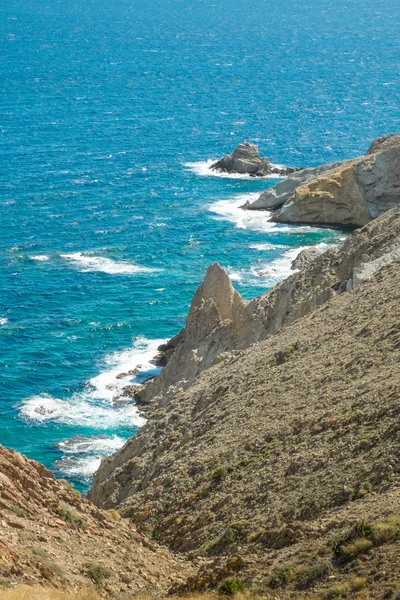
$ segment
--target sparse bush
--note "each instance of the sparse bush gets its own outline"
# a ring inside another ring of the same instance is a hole
[[[344,586],[335,586],[324,591],[323,596],[322,596],[324,600],[336,600],[341,599],[346,597],[348,593],[348,588]]]
[[[237,579],[229,578],[222,582],[218,589],[218,593],[221,595],[226,595],[230,596],[239,593],[243,593],[245,588],[243,582]]]
[[[213,473],[212,474],[212,478],[215,482],[219,482],[223,480],[224,479],[226,475],[226,470],[222,467],[218,467],[220,468],[215,469]]]
[[[354,591],[359,591],[365,587],[367,583],[367,579],[364,577],[355,577],[350,584],[350,587],[351,591],[356,592]]]
[[[19,517],[23,518],[27,518],[28,516],[28,514],[26,510],[21,507],[17,506],[12,506],[10,510],[12,513]]]
[[[77,530],[85,527],[86,523],[84,519],[81,516],[67,508],[59,508],[59,514],[60,518],[64,520],[70,527]]]
[[[372,541],[364,537],[359,538],[354,540],[354,541],[344,545],[341,548],[341,555],[344,560],[349,561],[354,559],[358,557],[359,555],[364,554],[370,550],[373,546]]]
[[[372,538],[374,545],[379,545],[391,542],[399,535],[400,529],[400,525],[399,520],[394,519],[381,522],[379,522],[374,525],[372,532]]]
[[[110,509],[105,511],[106,515],[112,520],[115,521],[120,521],[122,517],[118,511],[114,509]]]
[[[296,575],[296,588],[304,590],[311,586],[315,581],[319,580],[324,579],[330,575],[331,571],[331,565],[329,561],[325,560],[321,560],[309,567],[306,567],[298,571]]]
[[[106,567],[100,564],[93,563],[89,563],[85,565],[84,570],[85,575],[91,579],[95,584],[98,588],[102,588],[104,581],[112,576],[112,571]]]
[[[285,566],[279,569],[273,573],[265,580],[265,584],[272,589],[276,589],[284,586],[296,580],[296,574],[294,569],[290,564],[289,566]]]

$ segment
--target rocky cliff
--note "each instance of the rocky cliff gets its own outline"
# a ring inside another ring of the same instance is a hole
[[[262,296],[250,302],[245,301],[233,287],[227,275],[219,265],[212,265],[208,270],[204,281],[197,291],[193,299],[185,328],[180,334],[160,376],[150,382],[138,396],[139,403],[148,403],[152,400],[160,405],[166,405],[177,389],[187,389],[203,370],[265,338],[309,313],[335,296],[358,286],[361,281],[369,277],[382,266],[391,262],[400,255],[400,207],[397,207],[349,236],[340,247],[330,249],[322,254],[315,253],[303,262],[303,268]]]
[[[224,303],[210,301],[205,291],[213,288],[206,281],[197,293],[187,325],[193,332],[201,331],[202,311],[207,304],[217,332],[226,327],[237,332],[236,342],[244,340],[245,322],[251,306],[258,324],[263,323],[262,339],[247,346],[221,353],[217,362],[199,372],[196,378],[160,397],[145,427],[114,456],[103,460],[89,497],[101,507],[117,507],[121,514],[133,520],[144,533],[175,550],[208,559],[191,583],[196,588],[213,585],[234,571],[249,587],[265,589],[285,588],[288,597],[299,597],[303,588],[328,594],[331,585],[340,583],[343,594],[353,589],[350,577],[360,576],[374,597],[393,591],[400,566],[400,550],[396,541],[400,526],[399,503],[400,330],[398,312],[400,288],[400,209],[393,210],[349,236],[342,247],[316,257],[309,265],[253,303],[244,303],[227,284],[219,267],[211,268],[211,276],[222,279]],[[228,324],[237,314],[241,325]],[[377,530],[388,532],[379,543]]]
[[[400,203],[400,135],[381,137],[374,141],[366,155],[352,160],[311,169],[304,169],[293,175],[270,190],[263,193],[257,201],[245,208],[274,210],[273,220],[282,223],[299,223],[341,225],[357,227],[364,225]]]
[[[185,562],[165,553],[155,544],[146,540],[131,523],[121,520],[118,514],[100,510],[83,498],[64,481],[55,479],[54,475],[43,466],[17,453],[0,447],[0,587],[5,587],[23,583],[34,585],[42,584],[55,588],[66,588],[70,591],[89,586],[100,588],[103,596],[113,597],[117,594],[134,594],[145,590],[159,593],[167,590],[178,579],[183,582],[192,569]]]

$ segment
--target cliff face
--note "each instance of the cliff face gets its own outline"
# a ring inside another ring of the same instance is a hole
[[[237,473],[235,461],[255,451],[265,470],[265,480],[282,498],[282,504],[269,505],[268,511],[286,511],[299,516],[313,497],[319,507],[338,501],[342,484],[340,470],[351,457],[346,446],[332,473],[332,484],[338,476],[329,496],[325,487],[318,501],[318,481],[303,460],[312,447],[321,470],[338,437],[323,420],[340,415],[339,423],[348,423],[351,436],[365,433],[364,416],[354,423],[350,415],[365,406],[373,423],[379,410],[374,399],[386,395],[389,404],[387,425],[390,429],[398,398],[393,361],[397,355],[397,313],[395,308],[398,296],[400,243],[400,209],[393,210],[349,236],[342,246],[318,256],[307,266],[260,298],[248,303],[242,301],[218,266],[211,267],[192,304],[184,340],[172,356],[162,376],[148,387],[148,392],[158,394],[157,405],[148,424],[114,456],[104,459],[96,475],[90,497],[99,506],[120,508],[140,520],[140,506],[145,500],[152,505],[151,516],[144,518],[151,528],[165,518],[165,525],[159,525],[153,530],[162,541],[169,541],[175,526],[169,510],[183,508],[188,496],[195,491],[205,477],[208,501],[196,496],[195,505],[211,508],[213,502],[218,503],[219,488],[212,489],[213,470]],[[307,431],[301,468],[295,482],[298,493],[288,491],[294,480],[284,478],[294,446],[286,453],[278,440],[290,433],[294,442],[298,420],[312,423]],[[242,496],[240,500],[234,495],[226,504],[236,508],[218,512],[221,528],[231,519],[251,514],[244,504],[247,491],[259,489],[255,480],[243,489],[233,474],[229,484]],[[190,527],[191,534],[176,542],[178,548],[200,547],[211,533],[211,521]],[[368,466],[359,463],[351,480],[352,488],[373,469],[373,452],[366,455]],[[276,440],[273,463],[261,461],[263,451],[269,455],[269,435]],[[367,285],[359,286],[386,267],[384,285],[377,279]],[[312,432],[320,421],[325,423],[322,430],[331,432],[315,439]],[[192,379],[178,382],[182,368]],[[193,354],[203,357],[193,369]],[[281,474],[275,479],[271,468]],[[252,471],[251,477],[258,478],[260,474]]]
[[[338,248],[333,248],[322,254],[315,255],[303,268],[262,296],[246,303],[233,288],[228,276],[219,265],[212,265],[208,270],[204,281],[195,294],[188,316],[186,327],[180,334],[178,343],[160,376],[150,382],[139,396],[139,402],[148,403],[152,400],[163,406],[167,405],[170,397],[179,389],[185,389],[191,385],[202,371],[233,353],[240,351],[276,332],[312,311],[336,295],[356,287],[364,279],[370,276],[381,266],[395,259],[399,255],[400,241],[400,208],[396,208],[354,233]]]
[[[278,185],[262,194],[258,200],[245,208],[275,210],[272,220],[283,223],[298,223],[343,225],[359,227],[364,225],[400,203],[400,135],[382,137],[374,141],[366,155],[353,160],[300,171]]]
[[[64,482],[55,478],[45,467],[17,453],[0,446],[0,569],[1,587],[23,583],[31,585],[44,584],[48,587],[75,589],[102,584],[103,595],[115,597],[115,593],[126,594],[137,593],[143,589],[161,592],[167,589],[172,581],[183,581],[191,571],[183,561],[179,561],[144,538],[133,525],[92,505]]]
[[[203,371],[188,388],[175,391],[166,405],[154,409],[146,426],[115,455],[103,461],[90,496],[99,506],[116,507],[151,537],[179,551],[207,557],[213,562],[207,568],[218,579],[229,565],[253,585],[285,565],[304,565],[304,555],[327,556],[328,575],[339,581],[347,572],[331,574],[331,545],[360,520],[398,517],[400,462],[399,447],[400,331],[399,327],[400,273],[399,265],[400,217],[396,209],[349,237],[343,248],[321,255],[319,268],[295,275],[265,296],[259,306],[268,323],[268,311],[284,302],[280,319],[287,325],[248,348],[222,357],[219,363]],[[283,289],[291,290],[291,300],[297,308],[289,325],[285,320],[291,313]],[[387,575],[400,568],[400,556],[393,553]],[[376,590],[382,590],[390,581],[376,581]],[[373,561],[361,564],[368,574]]]

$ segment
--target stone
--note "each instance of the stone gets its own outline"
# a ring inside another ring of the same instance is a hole
[[[210,166],[211,170],[235,174],[245,174],[256,177],[263,177],[271,174],[282,175],[286,175],[288,169],[278,167],[271,164],[269,159],[265,157],[260,157],[257,145],[245,141],[237,146],[233,153],[227,155]]]

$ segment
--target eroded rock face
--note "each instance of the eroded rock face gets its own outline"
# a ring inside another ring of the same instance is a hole
[[[374,141],[366,155],[352,160],[300,171],[261,195],[259,199],[245,209],[263,209],[275,211],[271,220],[282,223],[302,223],[361,227],[400,203],[400,135],[382,137]]]
[[[375,273],[378,268],[393,261],[399,253],[400,241],[400,207],[397,207],[349,236],[340,247],[328,249],[325,253],[313,248],[303,251],[294,261],[293,268],[299,270],[263,295],[249,302],[244,300],[234,288],[226,272],[217,263],[210,266],[203,282],[196,292],[191,305],[185,328],[179,334],[180,341],[170,355],[167,364],[159,376],[152,380],[136,396],[139,404],[148,404],[153,400],[158,406],[167,406],[170,398],[177,390],[189,387],[203,371],[220,360],[222,356],[226,358],[273,334],[322,305],[335,295],[356,287],[363,280]]]
[[[334,163],[313,168],[306,168],[298,170],[291,174],[284,180],[262,193],[257,200],[250,204],[246,205],[246,210],[276,210],[290,200],[297,188],[302,185],[318,176],[328,172],[338,167],[342,163]]]
[[[101,595],[107,598],[115,597],[115,586],[124,594],[131,596],[144,588],[153,589],[156,594],[168,589],[172,578],[178,577],[184,582],[184,572],[189,567],[183,562],[178,566],[177,559],[143,538],[130,523],[120,520],[118,513],[108,514],[102,511],[82,497],[63,480],[58,480],[42,465],[0,445],[0,576],[3,583],[12,586],[21,583],[59,588],[64,587],[72,590],[92,586],[92,580],[87,568],[88,564],[99,565],[110,572]]]
[[[281,175],[285,175],[289,172],[293,172],[294,169],[280,168],[271,164],[269,159],[260,157],[257,145],[245,141],[236,148],[233,153],[227,155],[212,165],[211,169],[216,171],[237,174],[245,174],[257,177],[261,177],[272,174]]]
[[[166,403],[168,388],[175,385],[179,382],[186,385],[190,384],[200,372],[212,364],[219,354],[248,344],[248,340],[252,339],[262,325],[256,316],[252,314],[248,304],[234,288],[226,272],[217,263],[209,266],[204,280],[194,295],[188,315],[185,329],[179,333],[179,343],[175,344],[175,337],[173,341],[174,350],[161,374],[149,383],[143,391],[138,396],[139,403],[147,403],[157,395],[162,403]]]

